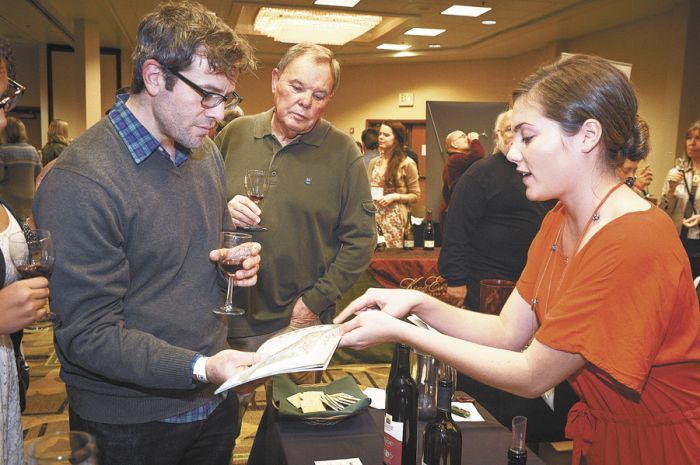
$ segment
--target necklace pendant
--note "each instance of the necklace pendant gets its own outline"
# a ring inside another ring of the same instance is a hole
[[[557,244],[555,243],[553,243],[551,247],[551,251],[554,252],[556,252],[557,248]]]
[[[599,212],[595,212],[593,216],[592,215],[592,220],[594,221],[598,221],[600,218],[600,214]]]
[[[535,297],[534,296],[531,300],[531,310],[532,308],[533,312],[536,311],[537,306],[539,302],[537,298]]]

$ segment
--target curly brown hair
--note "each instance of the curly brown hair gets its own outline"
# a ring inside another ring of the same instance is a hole
[[[246,39],[236,34],[222,19],[199,3],[188,1],[162,3],[152,12],[145,16],[138,28],[136,46],[132,55],[133,69],[131,92],[137,94],[144,90],[145,86],[142,75],[143,63],[149,59],[154,59],[165,68],[179,71],[188,67],[196,56],[206,57],[211,72],[217,74],[225,74],[230,81],[234,82],[240,73],[250,71],[256,68],[256,63],[251,46]],[[167,72],[166,89],[171,90],[175,81],[175,76]]]

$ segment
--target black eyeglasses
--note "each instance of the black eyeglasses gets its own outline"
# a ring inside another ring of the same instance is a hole
[[[207,91],[188,79],[180,73],[170,68],[165,68],[170,72],[190,87],[202,97],[201,104],[204,108],[214,108],[223,103],[225,104],[225,108],[232,109],[241,103],[243,99],[240,95],[233,91],[227,96],[217,93]]]
[[[23,94],[27,89],[26,87],[17,82],[12,79],[8,78],[8,82],[9,86],[5,93],[0,97],[0,106],[6,114],[16,107],[20,99]]]

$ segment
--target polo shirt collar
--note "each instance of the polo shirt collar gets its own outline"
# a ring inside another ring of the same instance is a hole
[[[322,143],[331,127],[330,123],[321,117],[312,130],[295,139],[294,143],[302,142],[308,145],[319,147]],[[261,139],[268,135],[274,137],[271,126],[272,117],[274,112],[274,107],[269,110],[260,114],[254,124],[254,137]]]

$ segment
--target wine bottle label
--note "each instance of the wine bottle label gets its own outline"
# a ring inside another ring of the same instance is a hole
[[[412,240],[405,240],[404,243],[404,248],[413,248],[414,246],[414,241]]]
[[[435,241],[433,240],[428,240],[424,241],[424,247],[429,248],[434,248],[435,244]]]
[[[404,423],[393,421],[391,414],[385,414],[384,431],[384,465],[401,465],[402,461],[402,446]]]
[[[386,242],[385,237],[383,236],[378,236],[377,243],[380,244],[385,244]]]

